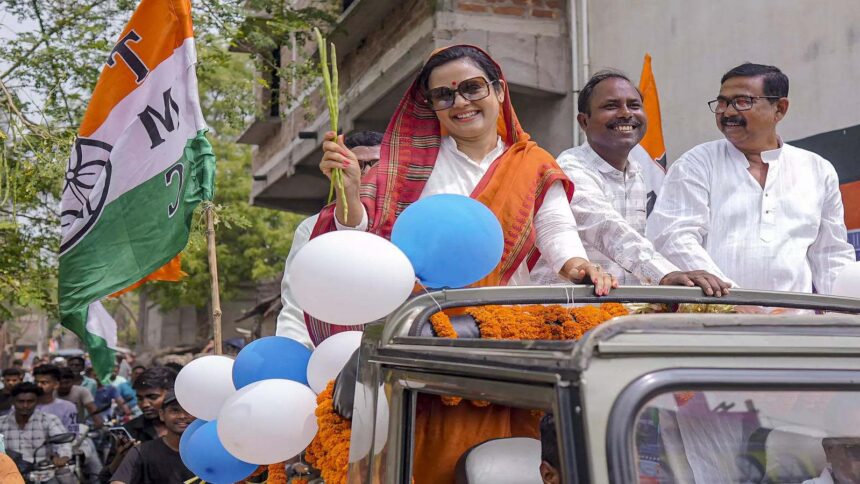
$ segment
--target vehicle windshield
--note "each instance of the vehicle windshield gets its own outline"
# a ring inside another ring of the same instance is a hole
[[[641,483],[677,483],[700,482],[767,483],[802,482],[821,477],[821,482],[860,482],[860,392],[812,391],[688,391],[662,394],[651,400],[644,406],[637,419],[636,437],[639,477]]]

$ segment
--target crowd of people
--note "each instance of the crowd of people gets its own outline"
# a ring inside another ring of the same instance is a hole
[[[55,476],[50,482],[60,484],[86,483],[123,484],[163,483],[183,483],[194,476],[182,463],[178,450],[180,435],[194,419],[178,403],[172,390],[179,367],[135,365],[134,354],[120,356],[111,375],[103,381],[96,377],[84,356],[34,358],[31,369],[25,369],[21,359],[2,371],[3,387],[0,391],[0,434],[3,447],[0,453],[0,483],[24,483],[23,477],[35,464],[47,462],[55,466]],[[66,443],[52,443],[48,440],[64,434],[70,434],[75,437]],[[73,460],[78,469],[69,464]]]

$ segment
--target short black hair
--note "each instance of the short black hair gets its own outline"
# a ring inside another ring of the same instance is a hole
[[[582,113],[591,116],[591,110],[590,103],[595,87],[602,81],[613,78],[625,80],[635,88],[641,99],[642,95],[637,86],[631,81],[627,75],[620,71],[609,69],[598,71],[593,75],[582,88],[579,93],[577,103],[579,113]]]
[[[72,361],[80,361],[81,364],[85,366],[85,359],[81,356],[72,356],[67,359],[67,363],[68,363]]]
[[[60,378],[60,368],[53,364],[43,364],[33,370],[33,377],[37,376],[44,375],[52,377],[58,382]]]
[[[553,415],[548,413],[540,420],[541,459],[549,464],[556,469],[559,469],[559,455],[558,450],[556,429]]]
[[[75,373],[70,368],[63,366],[64,367],[59,367],[59,378],[60,380],[67,379],[72,379],[75,377]]]
[[[458,45],[440,51],[430,57],[417,76],[418,85],[422,92],[426,93],[429,86],[429,76],[435,68],[453,61],[463,58],[469,59],[474,65],[483,71],[487,78],[491,83],[500,80],[501,73],[494,61],[485,53],[476,47],[467,45]]]
[[[169,367],[164,366],[162,367],[154,367],[146,369],[133,383],[133,389],[153,388],[158,389],[173,390],[177,373]]]
[[[721,77],[721,84],[732,78],[739,77],[763,77],[764,83],[763,91],[764,96],[787,97],[789,92],[789,81],[787,76],[778,68],[774,66],[747,62],[733,68]]]
[[[172,370],[176,373],[180,372],[182,370],[183,366],[183,365],[177,362],[173,361],[164,364],[164,367],[168,368]]]
[[[16,376],[23,377],[24,373],[21,369],[12,367],[11,368],[7,368],[2,371],[2,377],[12,376]]]
[[[146,367],[143,365],[135,365],[133,368],[133,370],[141,369],[146,370]]]
[[[351,132],[344,137],[344,145],[350,149],[360,146],[365,146],[369,147],[381,145],[383,137],[383,134],[375,131],[366,130],[364,131],[355,131]]]
[[[28,393],[32,393],[39,397],[43,395],[43,390],[37,385],[33,383],[29,382],[23,382],[13,387],[11,394],[13,398],[14,398],[21,394]]]

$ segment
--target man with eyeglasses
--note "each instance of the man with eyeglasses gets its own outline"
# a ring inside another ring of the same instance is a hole
[[[309,241],[313,229],[318,219],[318,214],[303,220],[296,229],[290,251],[286,260],[284,273],[281,286],[282,308],[277,319],[276,334],[294,339],[313,349],[313,344],[305,322],[303,311],[297,305],[291,293],[289,275],[289,267],[296,254]],[[366,175],[379,160],[383,134],[375,131],[354,131],[344,137],[344,144],[355,154],[361,168],[362,176]]]
[[[661,253],[683,270],[705,270],[741,288],[784,291],[830,293],[835,278],[844,267],[855,260],[853,248],[848,242],[843,209],[836,171],[828,161],[814,153],[786,144],[777,133],[777,124],[788,114],[788,77],[775,66],[746,63],[732,69],[722,77],[719,96],[708,104],[725,139],[704,143],[688,151],[672,165],[663,183],[661,194],[649,219],[646,233]]]

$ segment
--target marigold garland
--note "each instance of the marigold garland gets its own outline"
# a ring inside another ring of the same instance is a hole
[[[315,412],[319,429],[317,433],[307,450],[305,457],[308,463],[319,469],[325,482],[329,484],[339,484],[346,483],[351,433],[351,422],[338,414],[334,409],[333,394],[334,381],[331,381],[323,392],[317,396],[317,408]]]
[[[431,325],[437,337],[444,338],[457,338],[458,336],[447,314],[440,311],[430,317]]]
[[[266,484],[287,484],[287,478],[285,466],[285,462],[276,463],[268,465],[268,476]]]
[[[465,312],[474,318],[482,339],[534,340],[579,340],[587,331],[612,318],[629,314],[628,310],[620,303],[604,303],[598,307],[594,306],[585,306],[568,309],[560,305],[538,305],[508,306],[492,305],[465,308]],[[430,322],[437,337],[454,338],[458,336],[448,316],[443,312],[439,312],[430,317]],[[461,404],[462,398],[457,396],[441,396],[443,403],[449,406],[455,406]],[[471,400],[472,404],[479,407],[489,406],[491,402],[480,400]]]

